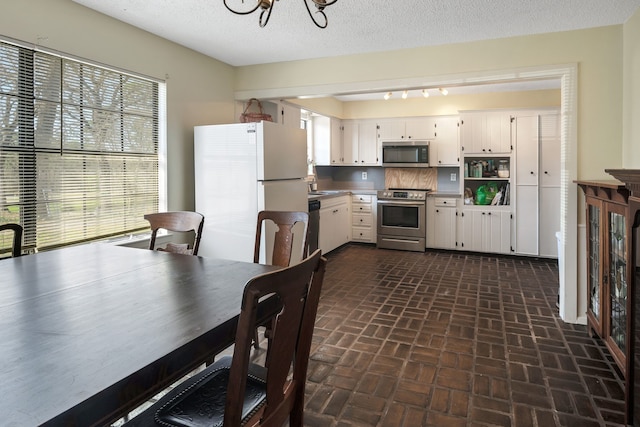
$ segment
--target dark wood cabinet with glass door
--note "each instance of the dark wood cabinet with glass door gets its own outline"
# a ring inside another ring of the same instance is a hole
[[[625,377],[628,370],[628,357],[630,322],[630,304],[628,278],[630,274],[628,245],[629,227],[628,215],[629,211],[628,201],[629,193],[622,183],[615,181],[576,181],[585,193],[587,233],[587,270],[588,306],[587,317],[590,330],[597,335],[605,342],[618,366]]]

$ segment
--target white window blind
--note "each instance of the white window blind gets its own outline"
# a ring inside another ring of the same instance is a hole
[[[158,165],[159,87],[157,82],[92,65],[6,43],[0,43],[0,223],[15,222],[25,227],[24,248],[45,249],[129,233],[149,227],[142,215],[158,211]],[[7,251],[11,243],[8,236],[0,236],[0,252]]]

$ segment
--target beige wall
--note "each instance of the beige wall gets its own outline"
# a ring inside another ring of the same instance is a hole
[[[623,70],[623,76],[624,87],[623,98],[623,167],[628,168],[640,168],[640,9],[638,9],[632,17],[624,24],[623,31],[623,49],[624,53]]]
[[[193,126],[200,124],[225,123],[233,120],[233,90],[234,68],[225,64],[123,23],[67,0],[3,0],[0,18],[0,34],[28,43],[39,44],[47,48],[167,81],[167,131],[168,205],[169,210],[194,209],[193,152]]]
[[[289,99],[289,101],[317,113],[337,117],[343,119],[354,119],[377,118],[421,116],[455,115],[464,110],[499,109],[520,109],[550,107],[559,107],[561,103],[561,94],[559,90],[543,90],[527,92],[512,92],[488,93],[440,97],[399,99],[343,102],[336,101],[332,103],[324,102],[330,98],[304,99],[305,100]],[[336,102],[341,105],[335,106]]]
[[[306,95],[303,91],[309,88],[320,89],[333,85],[361,87],[368,81],[373,88],[381,81],[389,80],[441,78],[448,75],[486,74],[491,71],[511,70],[560,64],[577,63],[579,68],[578,89],[578,140],[577,177],[582,178],[605,178],[604,168],[621,167],[622,160],[622,26],[611,26],[592,29],[440,46],[401,50],[397,51],[242,67],[237,71],[236,90],[244,93],[259,92],[268,89],[276,96],[279,90],[283,96]]]

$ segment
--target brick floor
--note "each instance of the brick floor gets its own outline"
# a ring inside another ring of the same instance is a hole
[[[586,326],[564,324],[557,314],[557,265],[556,261],[451,252],[418,253],[376,249],[371,246],[351,244],[330,253],[316,325],[308,375],[305,424],[312,427],[381,426],[407,427],[428,426],[619,426],[623,421],[623,383],[611,357],[600,340],[589,337]]]

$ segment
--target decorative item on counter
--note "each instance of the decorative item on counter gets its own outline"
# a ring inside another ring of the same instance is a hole
[[[467,186],[464,191],[464,204],[467,205],[473,205],[474,203],[473,191],[469,188]]]
[[[509,178],[509,164],[508,160],[499,160],[498,168],[497,173],[498,177],[503,178]]]

